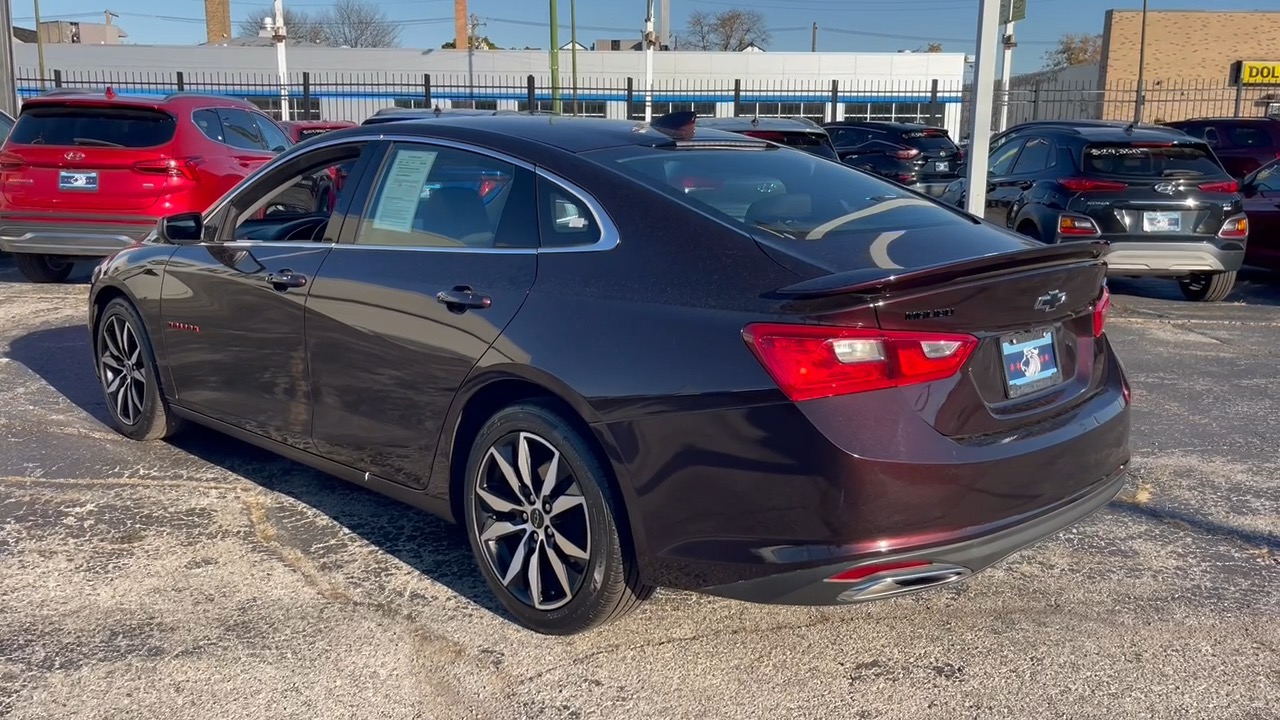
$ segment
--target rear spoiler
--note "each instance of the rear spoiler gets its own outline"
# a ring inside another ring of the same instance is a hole
[[[981,256],[957,262],[928,266],[896,273],[896,268],[867,268],[837,273],[810,279],[781,288],[771,295],[789,299],[812,299],[848,294],[876,295],[890,289],[897,291],[908,290],[1014,269],[1030,269],[1040,265],[1053,265],[1068,262],[1080,262],[1102,259],[1109,251],[1110,243],[1106,241],[1074,241],[1065,243],[1040,246],[1004,253]]]

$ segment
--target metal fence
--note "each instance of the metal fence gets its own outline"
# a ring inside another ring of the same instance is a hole
[[[363,73],[292,72],[283,87],[274,73],[79,71],[51,69],[42,80],[35,71],[20,69],[17,81],[20,96],[29,97],[54,88],[102,90],[109,86],[118,92],[160,95],[184,91],[246,98],[279,119],[283,100],[288,102],[292,119],[361,120],[387,106],[559,111],[566,114],[635,119],[644,117],[645,92],[642,79],[630,77],[578,78],[562,77],[556,85],[548,75],[507,76],[483,74],[448,75],[399,72]],[[968,102],[973,86],[950,81],[866,81],[799,79],[783,83],[741,79],[718,80],[664,79],[654,82],[653,114],[682,110],[710,116],[808,117],[817,121],[852,119],[918,122],[944,126],[961,137],[969,133]],[[1148,82],[1141,94],[1136,83],[1068,82],[1039,78],[1027,83],[1014,78],[1007,96],[1007,125],[1038,119],[1134,119],[1140,102],[1144,122],[1162,122],[1198,116],[1280,116],[1280,89],[1249,89],[1222,82],[1183,80]],[[1006,96],[997,89],[992,129],[998,129]]]

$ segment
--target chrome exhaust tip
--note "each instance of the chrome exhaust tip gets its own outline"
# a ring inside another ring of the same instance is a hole
[[[931,563],[897,569],[891,569],[876,573],[860,580],[839,595],[836,600],[843,603],[853,603],[877,600],[921,591],[956,582],[972,574],[971,570],[962,566],[939,563]]]

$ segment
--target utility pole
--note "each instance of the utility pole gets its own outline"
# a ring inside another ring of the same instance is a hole
[[[816,53],[817,51],[818,25],[815,20],[812,26],[811,53],[812,52]]]
[[[10,0],[0,0],[0,25],[5,30],[0,35],[0,64],[4,65],[0,72],[0,110],[15,118],[18,114],[19,102],[17,91],[17,70],[14,62],[11,4]]]
[[[576,117],[579,113],[578,86],[578,72],[577,57],[578,45],[576,33],[576,0],[570,0],[571,28],[571,48],[572,98],[573,113]]]
[[[653,71],[654,27],[654,0],[647,0],[647,11],[645,23],[644,39],[646,62],[645,93],[645,122],[652,122],[653,86]]]
[[[39,0],[33,0],[34,10],[34,17],[36,28],[37,40],[38,68],[40,88],[43,92],[46,88],[45,69],[44,44],[42,24],[40,16]],[[5,29],[5,31],[11,38],[12,34],[12,25],[10,24]],[[0,0],[8,3],[11,0]]]
[[[468,33],[468,15],[467,0],[454,0],[455,50],[463,50],[468,49],[470,36]]]
[[[558,14],[557,0],[550,0],[550,62],[552,105],[552,113],[562,114],[562,102],[560,92]]]
[[[1145,55],[1145,44],[1148,4],[1147,0],[1143,0],[1141,19],[1140,44],[1139,51],[1139,62],[1135,103],[1134,123],[1142,123],[1145,99],[1144,77]]]
[[[1010,102],[1010,83],[1013,53],[1016,43],[1014,36],[1014,30],[1015,22],[1011,20],[1006,24],[1006,31],[1003,39],[1004,51],[1002,67],[1002,103],[999,129],[1002,133],[1007,127]]]
[[[280,111],[280,120],[288,122],[291,118],[286,53],[287,30],[284,23],[283,0],[274,0],[274,7],[273,40],[275,41],[279,81]]]
[[[996,47],[1000,21],[1000,0],[980,0],[979,15],[972,97],[970,101],[970,113],[972,125],[966,174],[966,208],[968,212],[980,218],[985,215],[991,130]]]

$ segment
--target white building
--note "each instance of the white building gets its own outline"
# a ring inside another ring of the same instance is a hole
[[[938,123],[958,135],[965,62],[963,53],[664,52],[654,54],[654,113],[693,109],[702,115],[808,116],[818,120],[851,118]],[[496,109],[527,109],[531,81],[535,100],[540,109],[551,110],[552,91],[546,51],[479,51],[343,48],[290,46],[287,55],[293,116],[360,121],[384,106],[471,106]],[[242,96],[269,110],[278,110],[280,97],[274,48],[248,43],[198,46],[110,46],[50,45],[45,48],[46,79],[66,87],[113,88],[118,92],[166,94],[180,89]],[[578,113],[616,118],[643,117],[645,56],[642,52],[578,51]],[[15,46],[19,93],[28,97],[40,91],[35,45]],[[573,93],[568,53],[560,53],[560,89],[568,113]]]

